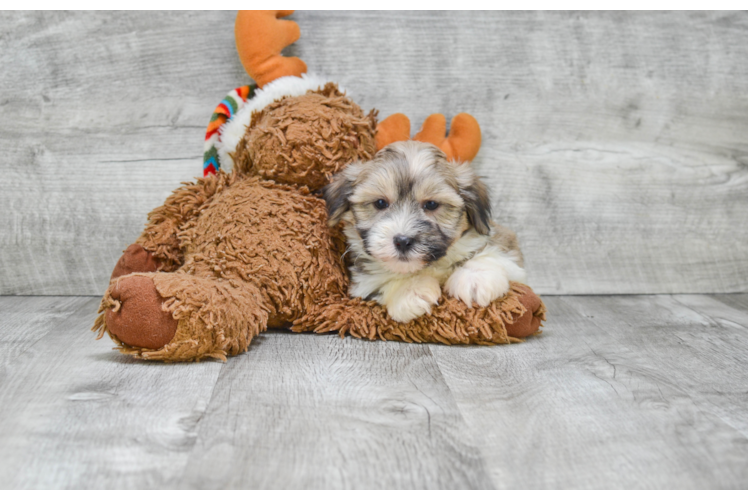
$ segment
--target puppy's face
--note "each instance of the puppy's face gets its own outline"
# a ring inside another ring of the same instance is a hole
[[[486,188],[468,165],[449,162],[439,149],[429,144],[415,141],[405,141],[392,144],[381,150],[370,162],[352,164],[334,177],[332,183],[325,188],[324,195],[328,209],[330,226],[342,220],[354,226],[366,253],[383,264],[389,270],[396,273],[412,273],[443,257],[452,243],[472,226],[482,235],[489,232],[490,205]]]

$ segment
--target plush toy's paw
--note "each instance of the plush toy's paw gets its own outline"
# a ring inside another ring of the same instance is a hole
[[[158,349],[169,343],[173,338],[177,329],[178,321],[173,318],[171,313],[164,311],[162,307],[164,300],[159,294],[151,278],[147,276],[137,275],[123,278],[113,283],[109,292],[116,305],[105,312],[106,318],[106,324],[110,332],[122,342],[130,346],[154,349]]]
[[[526,312],[520,316],[515,314],[513,323],[506,322],[506,327],[507,335],[517,338],[523,338],[534,334],[538,332],[544,318],[545,308],[540,298],[528,287],[524,285],[514,285],[522,289],[523,293],[518,296],[519,300],[525,308]]]
[[[450,276],[445,285],[445,289],[449,295],[462,301],[470,308],[475,302],[478,306],[486,307],[494,300],[503,296],[509,291],[510,285],[506,272],[501,268],[481,266],[468,261],[465,265],[459,268]]]
[[[408,322],[420,316],[430,313],[432,305],[437,305],[441,295],[441,289],[437,280],[432,277],[423,276],[408,280],[399,285],[397,289],[388,293],[388,298],[386,306],[388,313],[395,321],[402,322]]]
[[[157,271],[159,264],[153,253],[146,250],[139,244],[131,244],[124,252],[116,264],[111,276],[110,281],[122,276],[138,272],[153,272]]]

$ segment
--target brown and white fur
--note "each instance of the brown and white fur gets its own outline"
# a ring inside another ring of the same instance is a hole
[[[428,312],[438,302],[443,290],[472,307],[473,303],[483,307],[508,292],[510,281],[525,282],[523,259],[514,232],[491,221],[491,208],[487,190],[468,163],[450,162],[438,148],[424,142],[405,141],[394,143],[383,149],[370,161],[354,163],[336,175],[324,191],[331,227],[343,220],[347,241],[351,275],[350,296],[374,300],[385,306],[393,319],[405,323]]]

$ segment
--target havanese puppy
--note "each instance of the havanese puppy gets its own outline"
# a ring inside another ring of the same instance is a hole
[[[390,316],[397,321],[406,322],[430,312],[431,306],[437,304],[443,290],[470,305],[486,306],[509,291],[509,281],[525,282],[523,259],[514,232],[491,221],[491,207],[487,190],[468,163],[450,162],[437,147],[423,142],[405,141],[391,144],[379,151],[371,161],[352,164],[337,174],[324,191],[331,227],[343,220],[351,275],[350,296],[376,301],[386,307]]]

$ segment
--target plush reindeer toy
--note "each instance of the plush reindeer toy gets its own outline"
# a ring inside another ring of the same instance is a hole
[[[170,361],[198,360],[207,357],[223,359],[246,351],[253,337],[270,328],[287,328],[297,332],[336,332],[361,338],[454,344],[506,344],[539,332],[545,306],[529,287],[512,282],[508,294],[484,307],[471,306],[444,294],[429,313],[405,323],[392,320],[386,309],[374,302],[348,296],[349,277],[345,261],[346,242],[339,227],[328,227],[326,205],[319,193],[335,174],[354,162],[371,160],[378,150],[391,143],[410,139],[410,124],[404,115],[395,115],[377,124],[375,110],[365,114],[335,83],[306,74],[306,65],[300,59],[282,57],[279,51],[299,38],[299,27],[293,22],[281,19],[291,11],[245,11],[237,14],[236,43],[242,63],[257,86],[236,88],[216,110],[206,136],[205,176],[174,191],[162,206],[150,212],[145,230],[116,263],[93,330],[110,335],[121,352],[141,358]],[[453,120],[449,136],[445,136],[444,116],[431,115],[416,139],[437,145],[451,160],[470,161],[478,152],[481,132],[472,116],[461,114]]]

